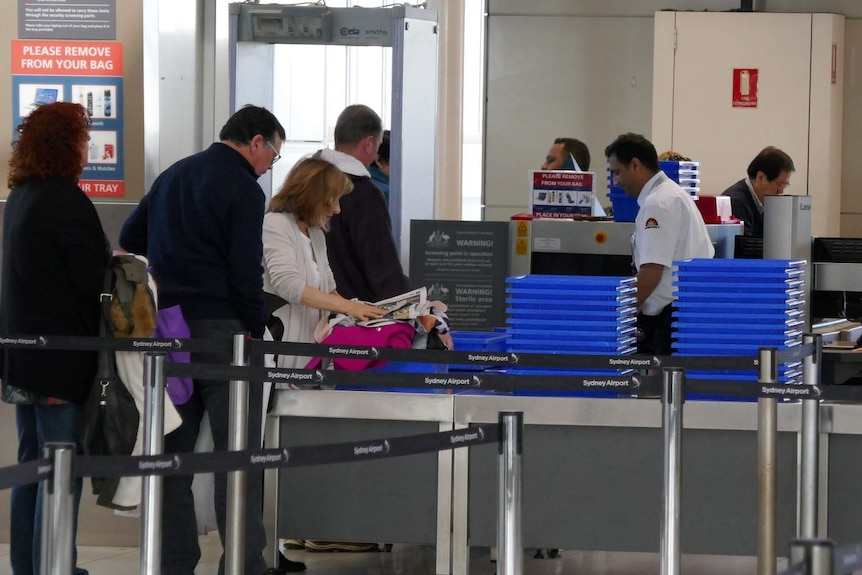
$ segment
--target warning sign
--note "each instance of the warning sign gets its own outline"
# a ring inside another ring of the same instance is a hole
[[[529,233],[529,228],[528,223],[523,221],[518,223],[517,228],[517,237],[528,237]]]
[[[516,240],[516,255],[522,256],[526,256],[528,252],[528,241],[523,239]]]

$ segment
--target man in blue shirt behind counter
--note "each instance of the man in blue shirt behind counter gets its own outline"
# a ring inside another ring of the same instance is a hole
[[[234,332],[247,332],[257,339],[263,336],[265,321],[262,257],[262,225],[266,197],[257,181],[279,158],[285,130],[272,113],[264,108],[245,106],[230,118],[219,133],[220,141],[202,152],[179,161],[162,173],[125,223],[119,239],[123,249],[147,256],[159,289],[159,308],[180,305],[193,338],[230,340]],[[162,575],[191,575],[200,558],[191,475],[170,475],[163,478]],[[183,420],[181,427],[165,437],[165,453],[193,452],[204,413],[209,415],[215,451],[228,450],[229,394],[228,382],[194,379],[194,391],[187,403],[176,406]],[[247,476],[244,574],[283,573],[278,569],[268,569],[262,554],[266,540],[262,519],[262,473],[249,471]],[[248,446],[260,446],[262,395],[261,386],[249,386]],[[214,502],[219,533],[224,543],[226,511],[226,474],[216,474]],[[192,354],[194,363],[231,363],[231,353]],[[224,555],[218,573],[224,573]]]

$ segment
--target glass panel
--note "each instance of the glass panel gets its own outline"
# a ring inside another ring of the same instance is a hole
[[[483,102],[483,83],[485,75],[484,38],[484,0],[467,0],[465,6],[463,60],[463,120],[462,137],[463,141],[462,156],[462,221],[477,221],[482,219],[482,210],[483,168],[482,164]]]

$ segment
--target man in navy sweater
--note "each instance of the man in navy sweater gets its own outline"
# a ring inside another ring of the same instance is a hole
[[[231,339],[232,333],[247,332],[257,339],[263,336],[265,321],[262,275],[262,223],[266,198],[257,181],[279,158],[285,131],[273,114],[262,107],[245,106],[229,119],[219,134],[220,141],[204,151],[177,162],[160,175],[124,225],[119,240],[123,249],[147,256],[157,283],[160,308],[180,305],[194,339]],[[163,486],[162,575],[192,575],[200,555],[190,475],[165,476]],[[228,450],[229,388],[226,382],[196,379],[194,392],[187,403],[177,406],[183,422],[180,428],[165,437],[165,453],[193,452],[204,413],[208,414],[216,452]],[[262,519],[262,473],[248,471],[246,511],[244,574],[253,575],[282,572],[268,569],[262,554],[266,540]],[[260,445],[262,397],[261,386],[249,387],[248,446]],[[215,474],[215,505],[218,528],[224,542],[226,510],[226,474]],[[193,354],[193,362],[230,364],[232,353]],[[224,556],[218,570],[224,572]]]

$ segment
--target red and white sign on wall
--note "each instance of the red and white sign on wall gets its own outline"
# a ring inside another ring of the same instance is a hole
[[[758,69],[733,69],[733,90],[732,107],[756,108],[758,104]]]

